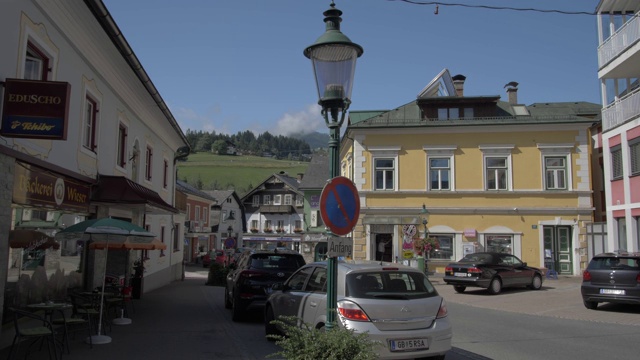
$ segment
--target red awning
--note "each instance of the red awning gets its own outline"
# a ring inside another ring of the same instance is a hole
[[[145,205],[147,212],[170,213],[179,213],[177,209],[164,201],[158,193],[127,178],[119,176],[99,175],[98,184],[93,188],[91,202],[98,202],[125,205]]]

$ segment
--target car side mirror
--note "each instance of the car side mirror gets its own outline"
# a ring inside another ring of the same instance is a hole
[[[285,287],[284,283],[274,283],[271,287],[273,291],[283,291]]]
[[[527,265],[527,262],[523,262],[522,265],[524,267],[528,266]]]

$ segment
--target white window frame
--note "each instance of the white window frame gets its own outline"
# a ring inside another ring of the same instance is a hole
[[[371,154],[372,159],[371,166],[371,190],[376,191],[381,191],[385,192],[394,191],[398,191],[399,187],[399,158],[398,154],[401,149],[401,146],[370,146],[366,148]],[[376,189],[376,168],[375,164],[378,159],[394,159],[394,168],[393,166],[394,176],[393,175],[394,182],[392,189]]]
[[[260,195],[253,195],[252,200],[252,206],[257,207],[261,206],[260,205]]]
[[[541,155],[541,163],[542,185],[544,190],[550,190],[554,191],[561,190],[573,190],[573,184],[572,186],[573,179],[572,162],[571,153],[575,147],[574,144],[568,143],[539,143],[537,146]],[[564,188],[551,187],[547,182],[547,173],[546,158],[550,157],[560,157],[564,158],[565,164],[565,176],[564,178],[565,184]]]
[[[629,147],[630,167],[629,171],[631,176],[640,175],[640,138],[635,138],[628,141],[629,143]]]
[[[278,194],[273,196],[273,205],[282,205],[282,195],[280,194]]]
[[[454,153],[458,146],[454,145],[437,145],[433,146],[429,145],[424,145],[423,148],[427,155],[426,160],[426,189],[429,191],[455,191],[455,158]],[[430,160],[433,158],[449,158],[449,189],[431,189],[431,175]]]
[[[623,163],[623,159],[622,150],[620,145],[617,145],[610,148],[611,160],[611,180],[621,180],[624,176]]]
[[[271,196],[269,195],[263,195],[263,201],[264,205],[271,205]]]
[[[295,202],[295,203],[297,207],[304,206],[304,200],[303,196],[299,195],[296,195]]]
[[[480,145],[479,148],[483,153],[483,187],[484,191],[512,191],[513,189],[512,157],[512,151],[515,145],[511,144],[492,144],[488,145]],[[505,158],[506,184],[506,189],[488,189],[488,182],[487,173],[488,175],[487,160],[490,158]]]
[[[83,81],[83,88],[82,92],[83,96],[81,125],[78,130],[78,139],[80,139],[79,147],[83,153],[93,158],[97,158],[98,144],[100,137],[100,132],[101,116],[100,112],[102,100],[102,94],[98,89],[95,81],[84,78]],[[95,121],[92,125],[95,143],[95,147],[92,149],[87,147],[87,135],[86,112],[87,99],[91,99],[95,104]]]
[[[20,32],[20,47],[18,61],[19,67],[17,77],[23,79],[25,78],[28,44],[30,43],[44,55],[48,60],[48,66],[46,78],[47,81],[55,81],[57,78],[57,70],[60,50],[51,39],[41,24],[37,24],[31,21],[27,15],[23,13],[20,22],[21,31]]]
[[[128,124],[121,120],[119,122],[117,139],[116,166],[121,169],[126,169],[126,165],[129,160],[130,156],[128,154],[128,146],[129,128]],[[123,134],[121,130],[124,130],[124,134]]]
[[[284,197],[284,205],[293,205],[293,199],[292,201],[293,195],[291,194],[285,194]]]

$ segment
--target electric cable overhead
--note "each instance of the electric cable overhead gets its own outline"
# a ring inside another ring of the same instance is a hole
[[[398,1],[407,3],[415,5],[427,5],[446,6],[456,7],[475,8],[494,10],[504,10],[513,11],[530,12],[549,13],[553,13],[565,15],[592,15],[590,16],[598,15],[594,12],[572,11],[568,11],[549,9],[523,8],[508,7],[498,6],[480,5],[476,5],[457,3],[446,3],[438,1],[425,1],[403,0],[386,0],[389,1]],[[436,14],[438,13],[436,9]]]

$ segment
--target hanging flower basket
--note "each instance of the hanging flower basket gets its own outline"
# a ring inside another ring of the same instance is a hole
[[[440,248],[439,242],[438,242],[437,238],[433,237],[426,238],[420,238],[414,239],[414,249],[417,253],[421,257],[424,253],[427,258],[430,257],[431,252],[435,250]]]

